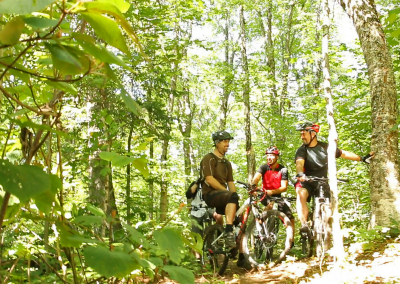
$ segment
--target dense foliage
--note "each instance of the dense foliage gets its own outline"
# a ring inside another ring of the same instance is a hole
[[[165,275],[179,283],[194,283],[192,248],[199,251],[200,241],[190,234],[184,196],[188,183],[198,175],[198,165],[203,155],[212,150],[211,133],[223,127],[235,135],[227,157],[234,165],[235,180],[247,180],[244,125],[245,119],[243,93],[248,78],[250,91],[251,135],[256,156],[256,167],[264,162],[264,149],[273,144],[282,150],[280,162],[289,168],[290,179],[295,176],[294,154],[301,142],[293,127],[298,121],[313,120],[323,126],[319,140],[325,141],[328,135],[322,85],[321,62],[321,9],[319,1],[221,1],[181,0],[161,1],[143,0],[131,4],[123,0],[2,0],[0,4],[0,200],[2,204],[0,215],[0,283],[31,282],[77,283],[112,280],[116,283],[140,282],[144,278],[156,280]],[[330,59],[336,123],[340,148],[361,154],[370,152],[371,114],[368,77],[362,52],[357,43],[343,42],[339,36],[341,31],[332,26]],[[351,237],[367,229],[370,214],[368,166],[360,163],[338,160],[338,175],[351,181],[340,187],[340,205],[342,226]],[[399,48],[398,3],[385,3],[382,11],[391,50],[396,54]],[[245,77],[238,10],[244,8],[249,77]],[[399,59],[394,57],[395,74],[398,78]],[[287,193],[294,195],[293,186]],[[340,6],[334,12],[341,14]]]

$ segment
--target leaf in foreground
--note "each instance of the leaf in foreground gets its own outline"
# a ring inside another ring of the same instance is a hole
[[[107,248],[99,246],[96,247],[92,246],[88,246],[83,251],[87,265],[92,268],[97,272],[102,275],[106,277],[111,277],[113,276],[121,278],[127,275],[132,271],[140,267],[136,261],[128,254],[124,252],[114,251],[109,251]]]
[[[188,284],[193,283],[195,283],[195,278],[193,272],[190,270],[182,267],[172,266],[167,265],[163,267],[163,270],[167,272],[172,280],[176,280],[180,283]]]

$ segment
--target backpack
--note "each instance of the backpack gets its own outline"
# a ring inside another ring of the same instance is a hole
[[[200,218],[204,216],[206,214],[208,207],[202,196],[201,182],[197,181],[196,182],[192,182],[187,192],[186,196],[189,198],[193,198],[192,202],[191,203],[191,215],[195,217]],[[193,195],[190,191],[191,187],[195,184],[198,184],[198,186],[195,193]]]

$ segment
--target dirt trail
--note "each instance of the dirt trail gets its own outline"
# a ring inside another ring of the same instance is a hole
[[[340,267],[331,262],[325,263],[320,267],[319,262],[314,258],[304,259],[295,261],[291,256],[286,262],[263,271],[247,271],[236,266],[234,262],[230,262],[227,271],[223,277],[219,277],[201,276],[196,279],[196,283],[236,283],[247,284],[258,283],[287,284],[291,283],[302,284],[308,283],[319,284],[353,284],[400,283],[400,243],[398,239],[397,241],[384,244],[377,251],[364,253],[361,252],[362,248],[361,244],[354,244],[349,248],[345,263]],[[321,268],[323,273],[321,275]]]

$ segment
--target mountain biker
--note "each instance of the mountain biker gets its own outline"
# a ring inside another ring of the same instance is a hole
[[[306,176],[311,176],[327,178],[328,166],[328,157],[327,152],[328,144],[317,140],[317,134],[319,131],[320,125],[307,121],[297,125],[296,130],[300,132],[303,145],[298,148],[295,155],[295,160],[297,176],[296,177],[298,181],[295,186],[297,197],[296,204],[298,217],[302,226],[299,232],[308,232],[309,229],[307,223],[308,209],[307,204],[310,200],[312,195],[316,195],[317,191],[318,181],[310,182],[306,180]],[[367,163],[374,157],[374,152],[371,152],[363,157],[347,151],[336,148],[336,158],[342,158],[355,161],[361,161]],[[325,196],[330,197],[329,185],[325,190]]]
[[[235,220],[235,214],[238,208],[239,197],[237,193],[233,178],[232,165],[225,157],[229,147],[230,142],[233,138],[227,131],[218,131],[212,134],[212,139],[214,143],[214,151],[204,156],[200,164],[201,178],[205,179],[201,183],[203,198],[209,207],[216,208],[216,212],[219,214],[225,214],[226,218],[225,234],[225,243],[226,247],[234,249],[236,246],[236,239],[233,230],[233,223]],[[237,263],[238,266],[250,269],[251,265],[245,261],[243,253],[239,250],[239,259]]]
[[[288,181],[288,171],[286,167],[278,163],[280,152],[278,148],[274,146],[272,146],[266,149],[266,155],[267,163],[260,166],[253,178],[252,183],[253,186],[257,186],[262,177],[262,185],[264,189],[267,189],[267,197],[261,201],[266,207],[268,204],[268,197],[281,197],[281,193],[287,191]],[[278,202],[278,210],[284,213],[290,220],[292,224],[294,230],[294,224],[295,224],[293,215],[289,206],[282,200]]]
[[[192,224],[192,232],[200,234],[203,238],[203,232],[202,227],[204,221],[210,218],[214,218],[218,224],[223,225],[223,220],[222,215],[216,213],[214,208],[208,207],[202,197],[201,187],[200,189],[201,177],[196,181],[192,182],[189,186],[187,192],[186,190],[186,195],[187,199],[192,199],[191,204],[191,212],[190,212]],[[194,253],[196,258],[200,259],[201,255],[196,251]]]

